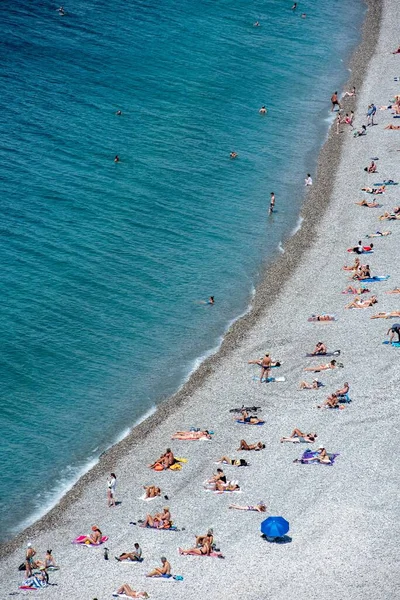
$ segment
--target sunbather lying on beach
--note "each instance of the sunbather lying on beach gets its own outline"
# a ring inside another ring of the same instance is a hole
[[[264,443],[258,442],[253,444],[249,444],[243,439],[241,440],[240,441],[240,445],[237,451],[252,451],[250,450],[259,451],[266,448]]]
[[[332,360],[328,363],[317,366],[311,367],[307,367],[303,370],[307,371],[314,372],[319,372],[336,368],[337,366],[336,360]]]
[[[217,473],[212,476],[207,482],[206,487],[215,491],[223,492],[224,491],[233,491],[240,490],[240,487],[236,481],[227,482],[226,477],[222,469],[217,469]]]
[[[242,459],[232,459],[226,456],[221,457],[217,462],[219,463],[228,464],[227,465],[240,467],[244,466],[248,466],[248,464],[246,460]]]
[[[237,418],[235,416],[235,421],[250,424],[256,424],[264,422],[256,416],[252,415],[250,415],[247,411],[243,410],[242,412],[241,410],[241,417]]]
[[[235,504],[231,504],[227,507],[230,509],[233,509],[247,511],[262,512],[266,512],[267,507],[266,506],[263,502],[260,502],[260,503],[254,506],[243,506]]]
[[[282,437],[280,440],[281,443],[285,442],[300,443],[314,443],[317,437],[317,433],[304,433],[296,427],[292,432],[289,437]]]
[[[368,186],[361,188],[361,191],[367,192],[368,193],[378,195],[376,194],[381,194],[385,193],[385,185],[378,186],[380,187],[375,188]]]
[[[400,220],[400,207],[395,207],[391,213],[390,214],[387,210],[383,215],[379,216],[379,220]]]
[[[395,289],[384,292],[387,294],[399,294],[400,292],[400,288],[395,288]]]
[[[327,349],[326,345],[322,342],[318,342],[315,347],[312,353],[310,354],[315,355],[323,355],[327,353]]]
[[[170,448],[167,448],[165,453],[151,465],[149,465],[149,467],[156,470],[160,468],[161,467],[163,471],[164,470],[169,468],[170,467],[175,464],[176,460]]]
[[[305,381],[301,381],[299,385],[299,389],[301,390],[306,389],[317,389],[322,386],[322,384],[318,379],[314,379],[312,383],[311,383]]]
[[[390,130],[399,130],[400,128],[400,126],[398,125],[389,124],[383,129]]]
[[[391,235],[391,231],[386,231],[382,232],[378,231],[372,234],[368,234],[364,237],[369,238],[381,237]]]
[[[315,462],[315,461],[326,464],[330,464],[331,463],[331,459],[330,459],[326,450],[323,446],[320,446],[317,452],[319,456],[315,456],[308,458],[296,459],[292,462],[301,462],[305,463],[310,462]]]
[[[123,594],[131,598],[149,598],[149,596],[147,592],[138,592],[134,590],[127,584],[123,584],[117,591],[113,596],[117,596]]]
[[[127,560],[132,561],[139,561],[139,563],[142,559],[142,551],[138,543],[134,543],[134,551],[129,553],[121,553],[119,557],[115,556],[115,559],[120,562],[121,561]]]
[[[369,202],[364,199],[358,202],[355,202],[355,204],[363,207],[375,208],[380,206],[380,204],[376,202]]]
[[[312,316],[308,318],[308,321],[312,322],[316,321],[320,322],[325,321],[335,321],[336,319],[336,317],[332,315],[328,315],[322,314],[324,315],[310,315]]]
[[[154,569],[149,573],[145,576],[148,577],[154,577],[171,576],[171,566],[169,562],[167,561],[166,557],[161,557],[161,560],[162,566]]]
[[[358,309],[370,307],[377,303],[378,301],[376,297],[377,296],[371,296],[371,297],[362,301],[359,297],[357,297],[352,301],[345,306],[345,309],[349,309],[354,308]]]
[[[177,432],[173,435],[171,439],[175,439],[184,441],[185,440],[192,441],[204,439],[212,439],[212,437],[208,430],[203,430],[205,431],[187,431]]]
[[[154,498],[161,495],[161,490],[159,487],[153,486],[143,486],[143,487],[145,490],[145,499]]]
[[[365,293],[369,293],[370,291],[369,289],[362,286],[357,288],[353,286],[349,285],[342,293],[345,294],[355,294],[359,295]]]
[[[321,405],[317,405],[317,408],[327,407],[330,408],[334,408],[338,407],[339,403],[339,401],[338,397],[336,393],[331,393],[328,397]]]
[[[172,525],[171,515],[168,507],[164,507],[163,512],[155,514],[154,516],[147,514],[146,518],[143,524],[139,525],[142,527],[149,527],[159,529],[169,529]]]
[[[92,533],[88,536],[86,536],[80,540],[80,543],[86,543],[94,545],[98,545],[101,543],[102,537],[102,533],[98,526],[94,525],[91,529],[92,529]]]
[[[370,318],[373,319],[383,318],[388,319],[386,318],[400,317],[400,312],[398,309],[397,311],[387,312],[381,312],[371,316]]]

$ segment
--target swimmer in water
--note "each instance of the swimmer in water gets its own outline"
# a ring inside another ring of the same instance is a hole
[[[116,163],[120,161],[119,157],[117,154],[114,159],[115,164]]]
[[[257,21],[252,25],[255,27],[259,27],[260,25],[261,24]]]
[[[269,212],[270,215],[274,210],[275,204],[275,196],[274,192],[271,192]]]
[[[302,13],[301,16],[301,18],[305,19],[306,17],[306,13]]]
[[[61,6],[58,10],[59,14],[63,16],[66,14],[63,6]]]
[[[237,158],[238,156],[238,154],[234,151],[233,150],[230,154],[230,158],[233,159]]]
[[[214,296],[210,296],[207,303],[210,305],[214,305],[215,303]]]
[[[117,112],[115,113],[117,116],[121,116],[122,115],[122,111],[121,110],[117,110],[119,111],[115,111]]]
[[[260,108],[259,113],[263,115],[267,114],[267,110],[265,106],[264,105]]]
[[[292,7],[291,10],[294,11],[297,9],[297,2],[295,2]]]

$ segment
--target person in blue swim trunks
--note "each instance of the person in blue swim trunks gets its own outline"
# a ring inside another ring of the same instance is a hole
[[[171,575],[171,566],[166,557],[162,556],[164,557],[161,557],[161,563],[162,563],[161,567],[157,567],[145,576],[148,577],[170,577]]]

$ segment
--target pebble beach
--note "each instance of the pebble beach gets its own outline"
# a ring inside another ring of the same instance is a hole
[[[388,179],[399,180],[400,131],[384,130],[385,125],[398,123],[389,110],[378,110],[399,92],[400,56],[391,54],[398,46],[399,15],[393,0],[368,3],[362,42],[351,60],[351,75],[346,89],[356,86],[358,96],[343,99],[343,115],[354,109],[356,130],[366,123],[367,108],[373,101],[378,107],[374,125],[367,128],[367,135],[355,138],[349,125],[333,126],[321,153],[313,187],[307,192],[301,229],[284,245],[284,253],[266,272],[249,313],[231,327],[218,353],[205,361],[178,393],[164,402],[154,414],[105,455],[45,517],[0,548],[1,598],[32,593],[17,590],[23,575],[16,570],[30,541],[41,558],[50,547],[61,569],[50,576],[50,586],[36,593],[46,598],[105,600],[124,582],[156,599],[191,598],[291,599],[396,598],[400,595],[396,538],[399,478],[394,458],[399,427],[397,414],[400,349],[384,343],[388,329],[397,319],[370,319],[373,313],[400,310],[400,295],[385,293],[400,286],[399,246],[400,221],[379,221],[378,216],[400,204],[398,186],[389,186],[378,198],[381,208],[363,208],[354,203],[371,197],[360,189]],[[374,252],[367,257],[373,275],[391,275],[387,280],[367,285],[379,301],[373,308],[345,310],[345,304],[354,298],[341,293],[352,281],[342,266],[352,264],[356,255],[346,252],[360,240],[374,243]],[[306,445],[280,443],[295,427],[319,434],[313,449],[321,445],[338,455],[333,466],[296,464]],[[205,490],[202,483],[216,471],[216,460],[223,455],[244,458],[251,464],[245,468],[223,467],[228,478],[239,480],[241,492],[218,495]],[[179,555],[178,547],[188,548],[210,527],[225,559]],[[305,357],[321,340],[332,350],[340,349],[341,368],[316,375],[303,371],[328,359]],[[260,523],[269,515],[281,515],[291,523],[287,543],[272,543],[260,536]],[[130,525],[168,505],[178,531],[157,531]],[[247,362],[268,353],[283,364],[273,372],[286,381],[259,384],[259,368]],[[108,536],[109,561],[103,560],[104,547],[90,548],[71,544],[79,534],[89,534],[94,523]],[[262,406],[263,427],[237,424],[229,410],[244,405]],[[154,472],[147,467],[170,446],[176,456],[188,459],[180,471]],[[317,405],[348,380],[352,402],[340,410],[317,409]],[[144,575],[160,564],[160,556],[167,556],[174,574],[181,575],[184,581],[147,579]],[[171,434],[194,427],[214,431],[212,441],[172,441]],[[143,550],[143,563],[118,563],[113,557],[131,549],[137,541]],[[106,507],[107,477],[111,471],[117,474],[117,508]],[[252,505],[262,501],[268,506],[265,514],[229,510],[229,504]],[[261,452],[236,452],[242,437],[250,444],[260,440],[267,446]],[[141,501],[144,485],[158,485],[162,491],[161,499]],[[315,375],[324,385],[319,390],[298,390],[301,379],[311,382]],[[308,322],[311,314],[335,314],[335,322]],[[377,156],[377,174],[367,174],[363,169]],[[366,238],[377,231],[391,230],[387,237]]]

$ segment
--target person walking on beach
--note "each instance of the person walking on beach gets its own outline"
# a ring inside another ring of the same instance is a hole
[[[331,111],[332,112],[334,111],[336,106],[338,106],[339,111],[341,109],[341,105],[338,99],[338,93],[339,92],[335,91],[332,96],[331,99],[332,106]]]
[[[108,507],[114,506],[115,507],[116,506],[115,497],[116,484],[117,480],[115,473],[111,473],[110,478],[107,482],[107,501]]]
[[[269,214],[270,214],[274,211],[275,203],[275,196],[274,192],[271,192],[270,196],[270,201]]]
[[[377,109],[373,102],[371,103],[368,108],[367,113],[367,126],[372,125],[374,125],[374,118]]]

